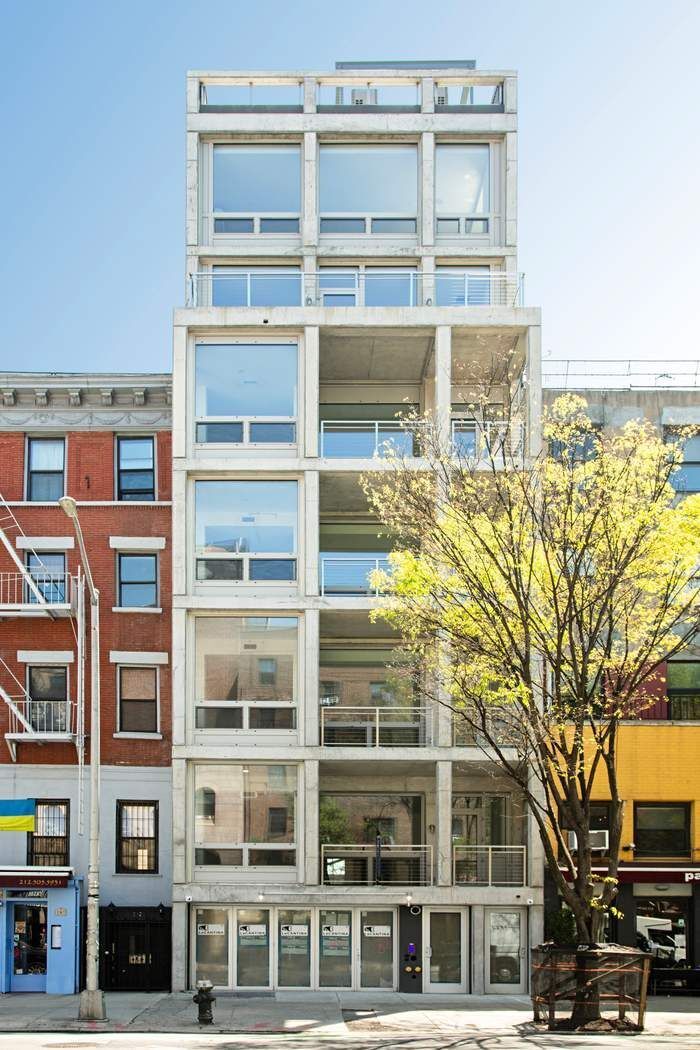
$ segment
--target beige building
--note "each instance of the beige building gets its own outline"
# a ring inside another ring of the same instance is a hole
[[[398,989],[413,992],[523,992],[527,989],[528,949],[542,937],[542,863],[539,845],[510,786],[494,776],[479,748],[455,739],[449,713],[412,690],[395,659],[396,638],[368,615],[378,600],[369,577],[386,555],[358,482],[362,471],[383,464],[382,448],[390,440],[419,464],[419,450],[396,416],[403,411],[426,412],[476,451],[513,405],[508,434],[526,457],[539,447],[540,311],[526,306],[516,258],[516,74],[477,71],[473,63],[421,63],[340,64],[333,73],[190,73],[187,97],[187,308],[176,310],[174,333],[174,707],[173,720],[174,848],[173,989],[183,989],[208,976],[219,988]],[[475,375],[494,374],[486,424],[468,409]]]

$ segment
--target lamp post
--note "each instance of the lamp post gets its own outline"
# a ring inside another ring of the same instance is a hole
[[[103,993],[99,986],[99,892],[100,834],[100,656],[99,591],[95,588],[77,510],[77,503],[72,497],[64,496],[59,501],[60,507],[73,522],[90,598],[90,655],[91,673],[90,776],[89,850],[88,869],[86,963],[86,987],[80,994],[79,1018],[87,1020],[104,1020],[106,1016]]]

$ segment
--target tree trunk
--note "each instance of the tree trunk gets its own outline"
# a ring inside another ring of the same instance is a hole
[[[590,1022],[600,1020],[599,968],[598,957],[587,951],[576,952],[576,987],[574,1004],[571,1017],[572,1027],[579,1028]]]

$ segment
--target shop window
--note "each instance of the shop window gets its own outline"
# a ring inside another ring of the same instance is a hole
[[[691,899],[682,897],[674,898],[655,896],[651,894],[647,897],[635,898],[635,907],[636,945],[640,950],[651,953],[653,966],[667,968],[692,966],[692,943],[690,939],[689,923]]]
[[[154,439],[150,437],[118,437],[117,442],[117,500],[122,501],[154,501],[155,495]]]
[[[158,667],[141,667],[129,665],[118,668],[119,722],[119,731],[129,733],[158,733]]]
[[[298,485],[296,481],[262,481],[225,480],[195,482],[195,532],[197,581],[282,582],[291,583],[296,580],[297,520]]]
[[[293,765],[268,766],[264,764],[223,763],[214,765],[197,765],[195,769],[195,800],[201,786],[216,794],[216,807],[213,820],[195,805],[195,864],[199,866],[261,867],[292,866],[296,865],[295,815],[297,791],[297,767]]]
[[[35,830],[27,834],[27,864],[31,866],[48,867],[65,867],[69,865],[69,812],[70,804],[68,800],[37,800],[35,812]]]
[[[690,851],[690,803],[634,803],[634,836],[636,856],[677,857],[689,856]]]
[[[689,721],[700,720],[700,661],[672,661],[667,664],[667,675],[666,679],[669,708],[669,716],[672,720]]]
[[[245,617],[198,617],[195,626],[196,704],[196,728],[201,729],[294,729],[296,724],[298,621],[296,617],[249,616]]]
[[[116,872],[126,874],[153,874],[158,872],[158,802],[148,802],[117,801],[117,812]]]
[[[118,605],[123,608],[149,608],[157,606],[157,556],[150,554],[118,554]]]
[[[29,438],[27,446],[27,501],[54,502],[60,499],[64,494],[65,443],[63,439],[43,438]]]

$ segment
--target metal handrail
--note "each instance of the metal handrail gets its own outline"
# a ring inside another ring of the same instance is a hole
[[[29,605],[38,606],[42,605],[37,596],[30,590],[26,574],[14,572],[0,572],[0,607]],[[28,569],[28,573],[44,599],[46,604],[53,605],[70,605],[71,576],[66,573],[43,573]]]
[[[416,885],[427,886],[433,884],[433,846],[424,844],[388,845],[372,843],[368,844],[321,844],[322,885]],[[330,866],[335,865],[334,871]]]
[[[358,594],[377,598],[382,592],[380,588],[372,585],[369,578],[373,572],[387,571],[389,567],[388,557],[384,556],[372,557],[359,557],[355,556],[337,557],[321,553],[321,578],[320,585],[321,595],[346,594]],[[356,586],[357,576],[354,581],[346,581],[345,587],[341,578],[336,585],[343,588],[339,591],[334,590],[334,584],[328,580],[328,566],[356,566],[364,564],[368,566],[368,570],[365,575],[366,583],[363,590]]]
[[[523,845],[453,845],[453,885],[525,886],[526,876],[527,847]]]
[[[321,746],[402,747],[429,746],[431,740],[430,709],[426,707],[365,707],[321,706]]]
[[[33,738],[48,735],[74,735],[76,731],[76,718],[77,706],[74,701],[53,699],[41,700],[21,696],[10,698],[20,717],[13,709],[9,707],[9,733]]]
[[[453,418],[451,424],[452,444],[458,450],[468,455],[473,455],[477,458],[485,458],[499,453],[522,454],[524,450],[524,440],[525,428],[523,422],[506,420],[492,420],[484,421],[466,418]],[[464,448],[464,442],[459,440],[459,435],[473,435],[473,450]]]
[[[343,454],[338,454],[328,450],[326,446],[326,438],[334,434],[341,434],[345,431],[374,437],[373,447],[368,458],[373,458],[388,453],[393,439],[389,437],[384,437],[384,433],[395,433],[405,435],[411,438],[415,437],[416,423],[406,423],[401,420],[322,420],[320,424],[320,455],[343,459]],[[354,454],[350,453],[348,458],[357,458]],[[411,453],[415,453],[415,449],[412,442]]]

